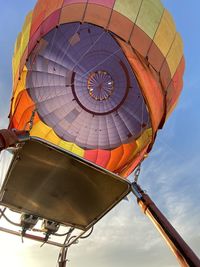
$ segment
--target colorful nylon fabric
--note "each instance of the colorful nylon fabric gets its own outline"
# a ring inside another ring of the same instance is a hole
[[[122,176],[127,177],[146,156],[153,146],[157,132],[162,126],[177,104],[183,85],[184,61],[182,41],[171,16],[159,0],[39,0],[33,11],[28,14],[22,30],[17,39],[13,58],[13,94],[10,115],[10,128],[15,128],[21,130],[28,129],[30,118],[34,115],[34,121],[30,134],[44,139],[85,159]]]

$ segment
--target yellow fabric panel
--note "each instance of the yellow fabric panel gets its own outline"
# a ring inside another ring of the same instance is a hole
[[[153,132],[151,128],[150,128],[146,130],[145,130],[143,134],[136,140],[136,143],[138,147],[138,151],[137,152],[141,151],[142,149],[150,143],[151,143],[153,135]]]
[[[22,31],[18,36],[15,46],[13,60],[13,78],[14,78],[16,74],[18,69],[19,69],[21,59],[28,44],[29,40],[31,23],[32,21],[32,12],[31,12],[27,15]]]
[[[20,47],[21,43],[22,33],[20,32],[18,36],[17,40],[15,44],[15,49],[12,62],[13,74],[13,78],[14,78],[17,72],[17,71],[19,68],[21,58],[21,54]]]
[[[135,22],[136,19],[142,2],[142,0],[126,0],[126,4],[124,4],[124,0],[116,0],[114,7],[114,10],[120,13],[128,18],[133,22]]]
[[[21,42],[22,32],[20,32],[17,37],[17,39],[15,43],[14,53],[15,55],[18,51],[20,47]]]
[[[21,55],[23,55],[25,50],[27,47],[29,41],[30,33],[31,26],[32,20],[32,10],[27,16],[24,24],[22,32],[21,45],[20,49],[21,51]]]
[[[146,129],[143,133],[136,141],[137,148],[133,151],[133,153],[131,157],[133,159],[136,155],[137,154],[141,152],[144,148],[145,147],[152,142],[153,135],[153,131],[152,128],[148,128],[150,129]]]
[[[142,29],[149,37],[153,39],[153,38],[161,20],[161,18],[163,14],[164,8],[160,0],[143,0],[139,15],[138,16],[136,23],[136,25]]]
[[[12,114],[14,113],[15,105],[17,98],[17,97],[21,91],[24,91],[22,90],[26,89],[26,83],[27,69],[25,65],[24,68],[21,74],[20,78],[21,78],[18,82],[16,88],[14,88],[13,100],[12,105]]]
[[[160,24],[157,30],[156,34],[154,38],[154,42],[160,50],[164,56],[166,56],[173,42],[176,32],[176,27],[174,23],[173,19],[170,13],[166,10],[165,10]]]
[[[61,140],[60,141],[59,146],[64,149],[70,151],[72,151],[73,145],[73,143],[68,142]]]
[[[60,139],[55,133],[52,128],[51,130],[50,128],[50,131],[46,134],[45,139],[46,140],[49,142],[54,144],[58,146],[59,142],[60,144]]]
[[[30,135],[33,136],[38,137],[44,139],[45,139],[45,137],[47,134],[51,129],[41,121],[40,121],[35,124],[34,125],[31,131],[30,130]]]
[[[179,33],[176,33],[176,36],[169,52],[166,59],[170,69],[171,75],[171,77],[173,77],[176,71],[181,59],[183,55],[183,44],[182,39]]]
[[[20,65],[21,55],[20,50],[18,50],[18,52],[14,55],[12,63],[13,69],[13,80],[15,76],[16,75]]]
[[[74,144],[73,144],[71,152],[81,157],[85,156],[84,155],[84,150],[82,149],[78,146]]]
[[[70,142],[68,142],[61,140],[59,144],[60,147],[73,153],[81,157],[85,156],[84,155],[84,150],[75,144]]]
[[[33,127],[30,133],[31,136],[33,136],[41,138],[58,146],[75,154],[81,157],[85,156],[84,155],[84,150],[72,143],[61,140],[54,132],[53,130],[41,121],[38,121]]]

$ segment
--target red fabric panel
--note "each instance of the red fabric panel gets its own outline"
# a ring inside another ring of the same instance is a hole
[[[119,13],[115,11],[113,11],[110,22],[108,29],[113,32],[120,37],[126,41],[129,41],[132,30],[134,25],[132,21],[131,21],[127,18]]]
[[[102,150],[98,150],[98,155],[97,157],[96,164],[104,168],[106,168],[107,165],[109,161],[111,156],[111,152],[110,151]]]
[[[165,60],[161,69],[160,74],[162,85],[164,89],[164,90],[168,90],[167,89],[171,81],[171,74],[167,61]]]
[[[183,81],[183,77],[185,69],[185,60],[183,56],[182,58],[175,74],[172,80],[173,80],[175,90],[180,92],[182,89]]]
[[[28,46],[28,55],[30,55],[30,54],[35,47],[38,41],[40,40],[41,36],[41,25],[35,33],[34,33],[30,39]]]
[[[59,20],[61,11],[60,9],[53,13],[45,20],[44,21],[37,30],[30,38],[29,44],[28,47],[28,55],[30,54],[35,47],[37,43],[42,37],[42,36],[46,34],[57,25],[59,24]]]
[[[166,97],[167,105],[167,114],[170,113],[172,108],[173,108],[177,101],[181,93],[183,86],[183,77],[185,66],[185,62],[184,57],[183,57],[172,80],[167,90],[167,99]]]
[[[85,159],[94,163],[96,163],[97,155],[98,151],[96,150],[86,150],[85,153],[84,157]]]
[[[46,2],[43,0],[38,0],[38,1],[34,9],[33,13],[32,24],[31,28],[30,35],[31,36],[37,31],[39,27],[42,23],[45,18]]]
[[[110,151],[102,150],[89,150],[85,151],[85,153],[84,157],[85,159],[94,163],[104,168],[106,168],[106,164],[107,165],[111,155],[111,152]]]
[[[131,36],[130,40],[131,46],[135,49],[144,57],[146,57],[150,47],[152,43],[152,39],[142,30],[136,25],[134,25],[134,29]]]
[[[148,60],[149,62],[157,72],[159,72],[162,66],[165,59],[165,58],[160,50],[155,44],[153,41],[152,44],[147,56],[148,56]]]

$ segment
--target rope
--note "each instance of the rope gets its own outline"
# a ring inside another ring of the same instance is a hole
[[[30,132],[32,130],[34,122],[36,111],[37,113],[37,109],[33,110],[33,111],[31,115],[30,120],[26,123],[24,127],[24,131],[25,131],[27,126],[29,125],[29,130],[28,131]]]

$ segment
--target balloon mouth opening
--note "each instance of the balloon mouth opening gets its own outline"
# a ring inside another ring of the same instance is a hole
[[[103,101],[109,99],[109,97],[113,94],[114,90],[114,82],[112,76],[106,71],[100,70],[98,71],[97,71],[90,73],[87,83],[89,95],[94,99],[97,101]]]

